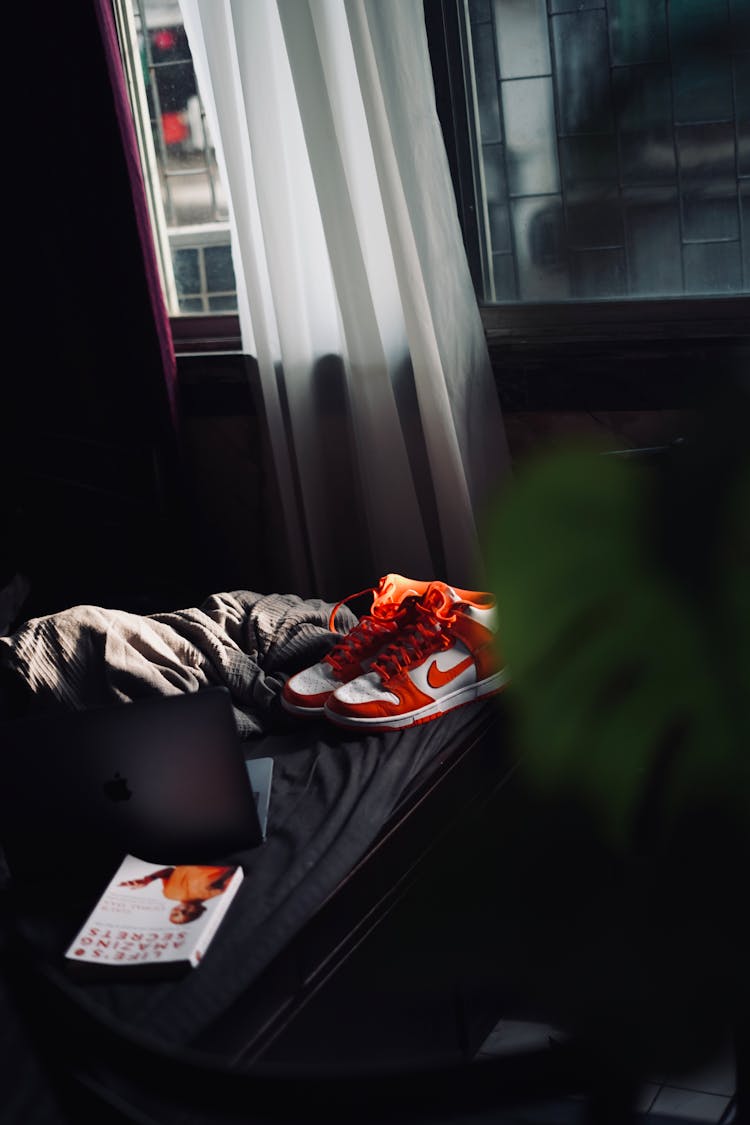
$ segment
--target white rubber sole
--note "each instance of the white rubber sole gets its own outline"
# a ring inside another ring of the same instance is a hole
[[[324,706],[323,712],[328,719],[337,725],[372,730],[398,730],[432,720],[456,708],[501,691],[509,679],[509,671],[505,669],[483,680],[456,690],[421,708],[403,715],[370,717],[345,716]]]

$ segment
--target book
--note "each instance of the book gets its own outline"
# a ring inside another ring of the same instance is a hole
[[[274,762],[273,758],[267,757],[245,761],[254,797],[262,832],[263,841],[266,836]]]
[[[64,955],[69,964],[86,972],[110,969],[121,975],[176,975],[199,965],[236,894],[245,874],[239,865],[166,865],[148,862],[127,854]]]

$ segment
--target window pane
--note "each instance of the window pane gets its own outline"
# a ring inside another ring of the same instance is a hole
[[[555,89],[560,127],[562,134],[608,132],[612,127],[612,107],[609,92],[609,74],[606,17],[602,10],[577,12],[554,17],[552,23],[555,71]]]
[[[743,267],[744,289],[750,289],[750,185],[743,185],[741,192],[740,200],[743,234]]]
[[[733,110],[731,70],[729,60],[716,58],[705,60],[698,56],[689,55],[682,58],[677,57],[673,62],[675,119],[680,122],[703,121],[731,118]]]
[[[750,54],[737,54],[734,59],[734,85],[737,121],[737,148],[739,175],[744,176],[750,176]]]
[[[700,193],[683,193],[683,233],[685,242],[713,240],[735,240],[739,238],[739,221],[736,182],[727,180],[717,180]]]
[[[669,28],[673,69],[674,109],[675,120],[682,122],[710,121],[731,118],[733,112],[730,52],[731,40],[727,5],[716,0],[671,0],[669,7]]]
[[[114,0],[122,51],[131,77],[131,99],[141,139],[141,159],[145,176],[151,185],[151,214],[169,314],[186,315],[214,311],[236,312],[236,292],[231,257],[227,202],[205,121],[178,0]]]
[[[737,239],[739,235],[739,219],[737,203],[737,184],[735,174],[735,136],[733,127],[731,123],[684,126],[677,129],[676,136],[682,191],[683,219],[683,235],[686,241],[725,239]]]
[[[515,199],[512,204],[513,226],[521,300],[540,301],[562,299],[568,296],[570,286],[566,262],[563,213],[560,198],[552,195],[538,198]]]
[[[173,252],[173,259],[178,292],[180,296],[199,293],[201,288],[199,256],[197,249],[180,249]]]
[[[741,285],[741,261],[740,248],[738,242],[708,242],[688,245],[685,249],[685,276],[686,290],[691,293],[729,294],[737,291]]]
[[[644,189],[630,191],[625,198],[625,221],[631,290],[644,295],[672,295],[682,291],[680,230],[678,205],[676,192]]]
[[[231,257],[231,252],[228,246],[210,246],[205,248],[204,253],[206,281],[209,291],[234,290],[234,276]]]
[[[594,299],[602,297],[622,297],[626,291],[626,272],[624,251],[620,249],[614,250],[593,250],[573,254],[571,263],[573,295],[582,299]]]
[[[495,300],[500,301],[514,301],[518,296],[513,256],[509,253],[493,255],[493,278],[495,290]]]
[[[501,77],[506,80],[514,78],[549,75],[551,71],[545,0],[495,0],[494,9]]]
[[[215,296],[208,299],[208,311],[212,313],[225,313],[236,309],[236,298],[233,296]]]
[[[179,311],[184,314],[195,313],[201,313],[204,311],[202,298],[180,298],[179,303]]]
[[[676,175],[670,80],[668,69],[660,64],[617,69],[613,76],[613,88],[617,110],[617,122],[623,182],[634,184],[662,181],[673,182]]]
[[[732,41],[736,50],[750,50],[750,6],[746,0],[729,0],[730,14],[730,29]]]
[[[475,67],[482,92],[475,151],[489,221],[485,257],[493,264],[494,292],[478,294],[489,301],[595,299],[749,291],[746,177],[750,176],[750,2],[743,0],[524,0],[472,3]],[[497,51],[487,49],[487,35],[491,27]],[[487,102],[492,90],[499,116]]]
[[[731,123],[721,124],[682,126],[676,132],[676,140],[679,159],[681,180],[684,185],[708,184],[716,177],[734,177],[735,165],[735,145],[734,128]]]
[[[611,50],[611,61],[614,66],[621,65],[666,60],[668,52],[665,5],[664,0],[639,0],[638,4],[630,0],[609,0],[609,27]]]
[[[578,249],[596,247],[623,246],[623,234],[619,192],[616,187],[610,188],[604,186],[592,185],[568,193],[566,210],[567,222],[567,235],[570,245]]]
[[[738,124],[738,165],[741,177],[750,177],[750,123]]]
[[[504,145],[483,145],[483,159],[490,231],[490,241],[493,252],[507,252],[511,250],[508,208],[508,198],[504,154]]]
[[[491,0],[469,0],[469,12],[471,23],[485,22],[491,20],[491,15],[490,8]]]
[[[494,53],[495,49],[493,30],[491,24],[487,23],[475,27],[472,32],[473,50],[476,62],[476,86],[481,135],[485,142],[499,142],[502,138],[499,103],[497,93],[497,76]]]
[[[590,9],[605,8],[605,0],[550,0],[550,12],[555,13],[561,13],[576,12]]]
[[[549,77],[514,80],[502,83],[503,110],[505,121],[508,170],[508,184],[511,195],[524,195],[555,191],[559,188],[557,159],[555,150],[554,111],[552,87]]]
[[[562,137],[559,144],[562,176],[565,186],[570,189],[583,182],[603,180],[616,183],[618,178],[618,157],[616,139],[614,135],[594,135]]]

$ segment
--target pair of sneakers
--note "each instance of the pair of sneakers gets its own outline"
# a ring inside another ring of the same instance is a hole
[[[387,574],[373,590],[372,607],[319,663],[291,676],[282,689],[282,706],[297,716],[325,716],[339,725],[370,730],[394,730],[429,721],[459,706],[500,691],[507,681],[507,671],[501,668],[496,643],[497,611],[494,597],[488,593],[454,588],[442,581],[414,581],[397,574]],[[340,601],[330,615],[329,626],[334,632],[335,618],[341,605],[369,591],[363,591]]]

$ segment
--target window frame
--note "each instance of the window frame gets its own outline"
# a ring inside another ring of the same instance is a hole
[[[570,371],[578,355],[590,356],[594,348],[603,371],[608,361],[618,364],[637,356],[639,369],[633,372],[633,386],[640,388],[633,401],[649,403],[648,383],[654,380],[662,388],[665,365],[679,401],[680,370],[708,349],[717,362],[730,364],[747,355],[750,344],[750,297],[743,295],[716,295],[546,302],[478,303],[500,396],[515,403],[519,372],[549,361],[562,348]],[[473,188],[470,130],[473,108],[464,76],[471,65],[470,52],[462,32],[458,0],[422,0],[435,87],[436,103],[445,143],[469,267],[476,291],[480,291],[484,271],[481,204]],[[230,313],[192,314],[169,317],[176,354],[242,351],[239,315]],[[607,403],[606,389],[600,376],[591,387],[592,402]],[[655,396],[661,404],[664,395],[660,390]],[[710,381],[711,370],[703,377]]]
[[[708,341],[730,364],[738,353],[744,355],[750,339],[750,296],[726,295],[531,302],[494,303],[478,300],[500,393],[521,353],[539,360],[553,348],[563,345],[574,355],[576,346],[583,348],[596,344],[604,358],[608,347],[613,361],[632,353],[635,345],[650,346],[654,362],[677,366]],[[481,246],[481,204],[467,184],[473,183],[473,158],[470,139],[473,127],[472,108],[462,92],[470,61],[459,11],[462,0],[422,0],[435,84],[437,110],[444,136],[471,276],[477,292],[485,291],[482,283],[485,267]],[[645,380],[653,373],[653,365],[646,361],[642,373]],[[594,397],[603,397],[599,386]]]
[[[242,352],[242,343],[239,316],[234,313],[214,313],[212,314],[186,314],[169,317],[173,345],[176,356],[185,355],[215,353]]]

